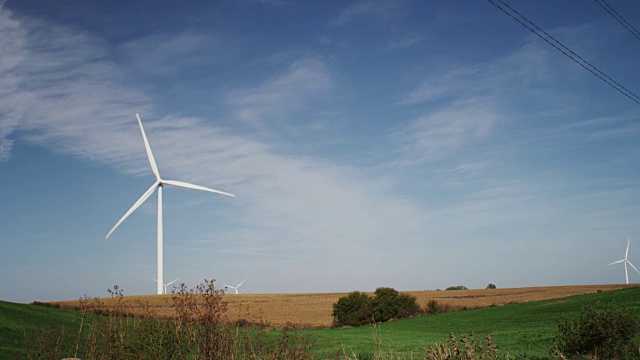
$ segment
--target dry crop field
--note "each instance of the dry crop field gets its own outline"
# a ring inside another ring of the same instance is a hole
[[[274,326],[283,326],[288,324],[297,327],[313,328],[332,326],[332,305],[341,297],[348,293],[310,293],[306,294],[229,294],[223,296],[223,301],[227,303],[227,317],[231,321],[242,319],[252,322],[261,322]],[[550,299],[620,289],[634,285],[586,285],[584,286],[562,286],[471,290],[441,290],[409,291],[404,292],[416,297],[421,307],[425,307],[428,301],[435,300],[440,304],[456,309],[485,307]],[[169,317],[173,316],[172,295],[145,295],[143,296],[126,296],[122,300],[128,311],[139,314],[151,314],[156,317]],[[57,302],[63,308],[77,308],[80,304],[78,300]],[[115,299],[99,299],[102,309],[115,306]],[[96,303],[92,300],[86,300],[85,304],[95,307]]]

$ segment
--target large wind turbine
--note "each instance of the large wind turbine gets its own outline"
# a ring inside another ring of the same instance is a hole
[[[619,263],[624,263],[625,268],[626,284],[629,284],[629,281],[627,264],[630,265],[640,276],[640,271],[628,260],[628,256],[630,243],[630,241],[628,238],[628,243],[625,255],[625,258],[615,262],[609,264],[607,265],[611,265]]]
[[[235,294],[238,294],[238,289],[246,280],[246,279],[242,281],[242,282],[235,286],[225,285],[227,284],[223,285],[228,288],[231,288],[235,290]]]
[[[164,284],[164,294],[167,294],[167,287],[172,284],[176,281],[180,279],[181,278],[176,278],[176,279],[166,284]],[[157,282],[159,281],[156,279],[152,279]]]
[[[151,196],[157,188],[158,194],[157,234],[157,293],[162,295],[163,291],[163,227],[162,204],[162,193],[163,185],[167,184],[187,188],[211,192],[231,197],[235,197],[235,195],[221,191],[201,186],[179,181],[171,180],[165,180],[161,178],[153,155],[140,118],[138,114],[136,114],[137,119],[141,132],[151,168],[157,180],[153,184],[133,205],[112,228],[106,236],[107,239],[124,220]]]

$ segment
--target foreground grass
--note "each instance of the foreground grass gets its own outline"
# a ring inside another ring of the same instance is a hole
[[[303,332],[317,339],[312,351],[319,358],[357,356],[362,359],[374,354],[391,353],[408,358],[422,358],[427,347],[436,342],[447,338],[450,331],[458,335],[473,331],[479,339],[489,333],[498,345],[500,357],[525,355],[543,357],[547,355],[553,337],[557,332],[557,322],[564,314],[576,319],[584,305],[600,303],[604,305],[614,302],[619,306],[628,308],[640,313],[640,287],[528,303],[500,306],[442,314],[381,324],[374,328],[370,326],[342,329],[307,330]],[[81,314],[76,312],[24,304],[17,304],[0,301],[0,359],[24,358],[24,331],[33,331],[54,325],[58,327],[64,327],[66,331],[77,333],[80,322]],[[269,331],[267,337],[278,337],[279,331]]]
[[[480,338],[489,333],[498,345],[501,356],[547,356],[553,338],[557,332],[557,322],[564,314],[575,319],[583,306],[600,302],[602,306],[614,302],[618,305],[640,312],[640,287],[626,289],[536,302],[493,307],[455,312],[385,323],[373,327],[367,326],[352,328],[315,330],[310,332],[319,339],[313,350],[317,355],[324,357],[340,354],[352,356],[356,354],[365,358],[370,354],[376,354],[381,352],[400,353],[407,358],[423,356],[427,347],[434,342],[446,339],[450,331],[457,335],[473,331]]]
[[[22,358],[24,354],[23,350],[25,337],[25,332],[32,332],[54,324],[74,332],[78,331],[82,315],[78,312],[24,304],[20,304],[0,301],[0,359],[9,359]]]

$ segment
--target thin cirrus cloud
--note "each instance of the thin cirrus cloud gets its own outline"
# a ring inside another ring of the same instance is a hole
[[[0,40],[0,53],[3,59],[10,58],[16,61],[2,63],[1,88],[11,92],[10,96],[0,101],[0,113],[6,114],[0,124],[0,143],[10,142],[15,131],[21,131],[25,140],[49,146],[52,150],[101,161],[112,162],[123,161],[126,156],[121,147],[115,147],[109,152],[100,151],[111,142],[106,136],[96,138],[93,133],[108,134],[124,124],[125,114],[132,114],[135,109],[145,109],[146,96],[137,91],[118,84],[117,79],[122,77],[112,63],[103,58],[104,50],[100,45],[101,41],[71,28],[29,18],[14,19],[7,9],[0,16],[0,27],[7,29],[12,36],[3,36]],[[10,148],[5,147],[2,157],[9,157]]]
[[[403,150],[403,162],[410,163],[437,160],[456,154],[460,148],[468,149],[478,141],[490,135],[492,130],[499,118],[492,106],[484,97],[477,98],[454,102],[445,108],[437,111],[429,112],[414,120],[407,126],[393,133],[391,137],[400,143]]]
[[[225,57],[228,50],[222,51],[222,40],[214,35],[200,33],[192,31],[186,31],[176,34],[169,33],[155,34],[129,41],[119,46],[119,51],[126,57],[136,70],[154,76],[166,76],[174,74],[181,69],[202,66],[209,66],[216,61]]]
[[[278,115],[285,115],[289,112],[300,108],[312,101],[320,99],[327,96],[327,91],[331,89],[332,85],[331,75],[325,63],[319,59],[311,58],[303,58],[292,62],[283,73],[271,79],[266,80],[256,86],[231,91],[226,98],[226,102],[235,107],[235,115],[237,119],[257,125],[265,119]]]
[[[114,65],[102,57],[101,41],[67,27],[28,18],[12,19],[8,12],[0,15],[0,27],[11,28],[21,37],[0,40],[0,51],[18,53],[15,61],[1,79],[0,88],[10,85],[27,93],[30,100],[23,113],[10,124],[1,124],[6,139],[20,131],[21,136],[33,144],[44,146],[53,151],[107,164],[121,171],[143,175],[149,172],[133,117],[134,112],[141,112],[151,144],[164,177],[171,178],[178,174],[187,181],[216,185],[239,195],[221,221],[240,224],[260,235],[260,239],[248,237],[246,230],[225,229],[226,234],[237,242],[227,245],[229,251],[256,246],[262,254],[273,254],[284,250],[330,252],[332,247],[347,242],[353,247],[372,250],[373,245],[398,234],[417,233],[421,227],[420,212],[408,201],[393,195],[392,186],[369,178],[366,170],[334,164],[326,160],[273,153],[267,143],[234,133],[232,129],[213,126],[203,119],[167,115],[159,118],[154,115],[150,98],[143,93],[120,82],[121,74]],[[242,114],[250,110],[258,120],[271,113],[280,104],[291,104],[292,109],[322,95],[331,85],[326,65],[315,59],[303,59],[293,63],[283,74],[254,87],[231,91],[227,99]],[[16,110],[14,105],[3,103],[2,113]]]
[[[329,25],[334,27],[343,26],[347,24],[360,21],[377,23],[386,21],[397,16],[402,9],[402,2],[396,1],[390,1],[368,0],[370,1],[357,2],[348,6],[342,10],[339,14],[329,21]]]

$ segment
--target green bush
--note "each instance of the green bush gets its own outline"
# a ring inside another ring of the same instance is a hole
[[[467,287],[462,285],[457,285],[459,286],[451,286],[445,289],[446,290],[468,290],[468,288]]]
[[[640,330],[640,323],[632,311],[618,308],[614,305],[598,308],[591,305],[583,308],[578,320],[574,320],[564,317],[558,322],[559,332],[554,342],[555,346],[561,353],[570,358],[591,355],[604,359],[616,359],[637,358],[637,348],[633,342],[633,338]]]
[[[369,323],[372,319],[372,312],[371,299],[365,292],[353,291],[346,296],[339,299],[333,306],[334,325],[339,326],[357,326]]]
[[[446,304],[442,304],[435,300],[429,300],[426,305],[424,312],[429,315],[433,315],[443,313],[454,311],[453,307],[450,305]]]
[[[384,322],[389,320],[410,317],[421,313],[421,309],[417,303],[416,297],[400,293],[393,288],[381,287],[375,290],[373,299],[364,293],[356,291],[350,293],[345,297],[340,298],[333,306],[334,326],[357,326],[366,324],[372,321],[379,322]]]
[[[495,289],[497,288],[495,284],[491,283],[489,283],[486,288],[487,289]]]
[[[373,309],[373,317],[376,322],[384,322],[398,317],[398,305],[397,300],[399,293],[398,291],[392,288],[384,287],[380,287],[376,289],[372,303]]]
[[[417,297],[406,294],[399,294],[396,301],[397,301],[398,311],[397,318],[406,318],[418,315],[422,313],[421,309],[417,302]]]

